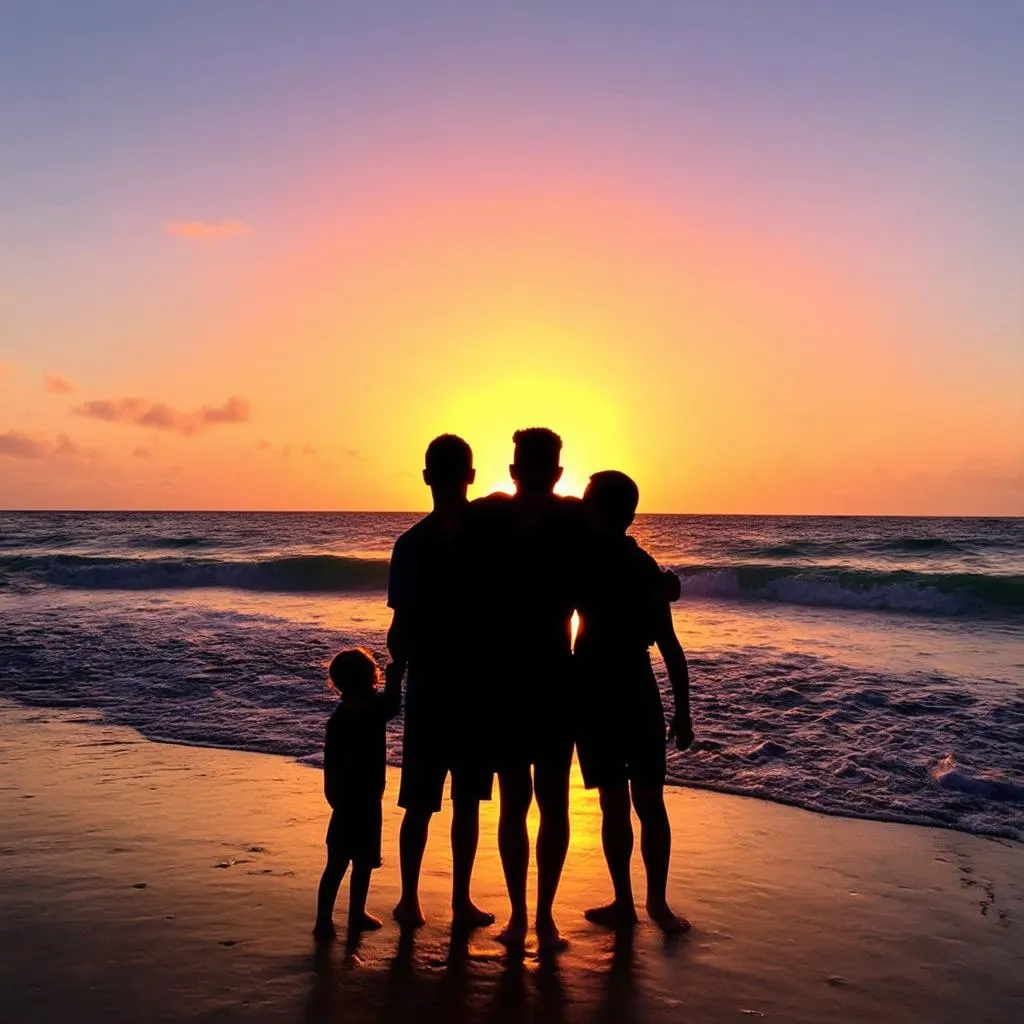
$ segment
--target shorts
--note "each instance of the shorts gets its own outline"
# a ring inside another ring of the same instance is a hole
[[[577,748],[584,784],[587,789],[625,785],[631,783],[648,786],[664,786],[667,765],[666,748],[666,722],[660,696],[649,660],[646,656],[642,665],[633,659],[626,663],[583,664],[578,666],[577,699],[581,710],[577,730]]]
[[[563,670],[538,673],[535,667],[508,670],[498,682],[490,733],[492,740],[494,766],[498,773],[529,767],[561,771],[570,769],[575,742],[575,728],[572,715],[571,663],[567,659]]]
[[[332,812],[326,836],[326,844],[329,858],[349,862],[356,866],[372,869],[381,867],[382,810],[380,797],[336,807]]]
[[[431,710],[413,707],[406,709],[403,740],[400,790],[397,804],[404,809],[435,813],[441,809],[445,780],[451,774],[451,797],[454,802],[491,800],[493,784],[493,769],[485,749],[486,737],[481,723],[466,715],[453,716],[442,708]]]

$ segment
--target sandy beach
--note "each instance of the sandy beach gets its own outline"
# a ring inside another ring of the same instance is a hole
[[[446,904],[449,873],[446,812],[435,820],[424,875],[423,903],[430,923],[408,940],[391,923],[347,953],[344,941],[318,954],[309,935],[326,818],[318,772],[282,757],[154,743],[86,714],[37,711],[4,704],[0,729],[0,821],[0,924],[4,1020],[16,1024],[71,1017],[83,1021],[293,1021],[502,1020],[555,1022],[705,1020],[1003,1022],[1018,1019],[1024,1000],[1024,849],[1015,844],[933,829],[827,817],[760,801],[678,788],[667,795],[676,839],[669,896],[695,924],[689,936],[667,942],[645,921],[628,946],[584,922],[581,912],[609,890],[599,847],[597,805],[573,774],[573,845],[555,912],[572,948],[555,961],[508,962],[491,929],[452,939]],[[368,907],[386,917],[397,896],[397,773],[392,770],[385,806],[385,867],[376,874]],[[500,916],[507,910],[495,846],[496,804],[484,816],[475,895]]]

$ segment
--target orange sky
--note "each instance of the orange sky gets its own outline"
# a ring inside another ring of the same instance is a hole
[[[515,428],[548,425],[565,437],[566,490],[579,490],[593,470],[619,467],[638,478],[645,511],[781,513],[1024,514],[1024,342],[1019,303],[988,274],[978,286],[971,261],[1000,258],[1000,239],[935,257],[940,225],[931,211],[955,209],[949,195],[890,140],[878,175],[861,179],[833,153],[782,176],[795,151],[812,152],[814,138],[766,138],[751,125],[670,140],[635,118],[597,123],[581,106],[572,122],[512,97],[441,85],[410,114],[397,99],[350,145],[344,122],[301,115],[294,148],[253,161],[204,137],[186,144],[177,171],[145,164],[139,127],[124,130],[118,187],[90,194],[38,242],[22,241],[23,261],[0,266],[0,506],[10,508],[419,509],[429,501],[419,475],[423,448],[440,431],[461,432],[476,450],[480,492],[504,482]],[[237,117],[256,118],[258,104],[239,95],[228,104]],[[672,95],[645,95],[668,117]],[[711,102],[720,125],[731,115],[721,97]],[[572,110],[569,85],[551,101]]]

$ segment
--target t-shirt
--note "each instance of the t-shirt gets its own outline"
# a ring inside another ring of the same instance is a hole
[[[658,619],[667,605],[666,586],[657,562],[631,537],[622,535],[612,538],[591,538],[582,561],[579,601],[580,626],[576,644],[576,652],[585,657],[595,656],[615,658],[626,657],[644,652],[655,642]]]
[[[341,700],[326,724],[324,749],[324,768],[329,788],[328,798],[332,806],[369,799],[379,799],[385,788],[387,752],[386,723],[398,714],[401,692],[397,689],[376,692],[367,702],[352,703]]]
[[[469,574],[473,580],[470,589],[476,600],[478,631],[490,657],[530,664],[534,670],[543,671],[569,657],[571,642],[571,618],[577,603],[580,548],[583,532],[582,505],[578,499],[553,495],[539,513],[527,515],[521,503],[514,496],[499,493],[472,502],[467,541]]]
[[[459,538],[452,539],[444,535],[435,514],[431,513],[399,537],[394,547],[389,570],[388,606],[403,614],[406,627],[411,676],[448,672],[459,658],[461,643],[468,631],[466,591],[463,566],[464,550]]]

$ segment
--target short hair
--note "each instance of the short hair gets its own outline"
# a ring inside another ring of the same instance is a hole
[[[625,473],[613,469],[592,474],[586,492],[586,497],[596,503],[605,511],[618,520],[627,522],[632,520],[639,502],[639,488],[635,481]]]
[[[425,468],[432,481],[439,484],[458,484],[468,482],[473,469],[473,454],[470,445],[462,438],[453,434],[447,433],[434,438],[427,447],[425,455]]]
[[[354,687],[367,684],[375,686],[379,678],[379,670],[375,659],[368,649],[361,647],[345,649],[333,657],[327,673],[331,687],[343,695]]]
[[[518,430],[513,434],[513,442],[515,446],[515,462],[554,467],[558,466],[562,445],[562,439],[557,433],[545,427],[532,427]]]

